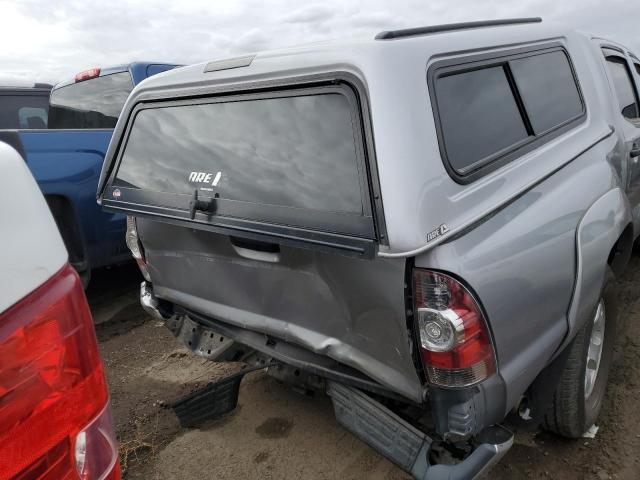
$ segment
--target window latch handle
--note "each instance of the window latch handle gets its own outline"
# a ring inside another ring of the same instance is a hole
[[[190,219],[194,221],[196,212],[199,211],[204,212],[210,214],[214,213],[216,209],[216,203],[214,197],[207,200],[198,200],[198,191],[194,189],[194,194],[192,199],[189,203],[189,207]]]

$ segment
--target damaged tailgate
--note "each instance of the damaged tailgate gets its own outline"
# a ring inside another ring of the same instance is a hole
[[[422,399],[422,389],[414,364],[405,311],[405,260],[376,258],[377,248],[385,236],[379,191],[361,95],[353,85],[335,80],[309,85],[222,95],[164,99],[134,103],[113,152],[101,191],[101,204],[110,210],[123,211],[138,218],[138,229],[156,296],[211,318],[301,346],[355,369],[389,389],[419,403]]]

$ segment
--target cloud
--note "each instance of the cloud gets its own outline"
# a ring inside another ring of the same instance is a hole
[[[312,4],[298,9],[284,17],[284,21],[290,23],[319,23],[327,20],[334,16],[335,12],[335,8],[325,4]]]
[[[105,67],[137,60],[163,61],[187,64],[229,57],[257,51],[340,37],[372,36],[383,30],[406,27],[485,19],[530,16],[542,16],[547,20],[561,20],[573,27],[611,38],[629,46],[640,55],[640,37],[637,33],[637,20],[640,16],[640,2],[624,0],[564,0],[521,0],[517,2],[462,0],[455,2],[444,0],[351,0],[326,0],[305,5],[293,0],[238,0],[234,1],[186,0],[171,2],[160,0],[111,0],[104,2],[77,0],[22,0],[18,2],[0,0],[0,46],[0,72],[34,81],[56,81],[69,78],[79,71],[96,66]]]

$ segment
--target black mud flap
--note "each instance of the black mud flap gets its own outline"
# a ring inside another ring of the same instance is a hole
[[[269,364],[246,368],[219,381],[210,383],[204,387],[186,396],[170,405],[179,420],[180,424],[183,428],[197,427],[206,421],[216,419],[233,410],[237,407],[240,384],[246,374],[275,365],[273,362]]]

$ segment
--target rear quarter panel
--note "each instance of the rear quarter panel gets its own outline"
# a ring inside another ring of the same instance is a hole
[[[2,236],[0,240],[0,303],[0,313],[38,287],[62,268],[67,259],[67,254],[54,221],[44,200],[34,180],[24,162],[17,152],[0,141],[0,223],[2,227]]]
[[[617,172],[606,159],[615,147],[615,137],[610,136],[534,187],[471,231],[416,258],[415,266],[434,268],[451,272],[463,278],[477,294],[488,317],[495,345],[500,374],[506,385],[506,411],[513,407],[541,370],[547,365],[569,333],[568,313],[576,285],[577,264],[577,232],[584,217],[594,203],[609,192],[617,190],[619,179]],[[593,231],[593,221],[601,222],[601,227],[613,232],[620,228],[607,210],[589,217],[588,231]],[[589,272],[605,272],[608,252],[616,241],[614,237],[604,255],[588,254],[587,262],[594,267]],[[598,281],[590,274],[589,283]]]

